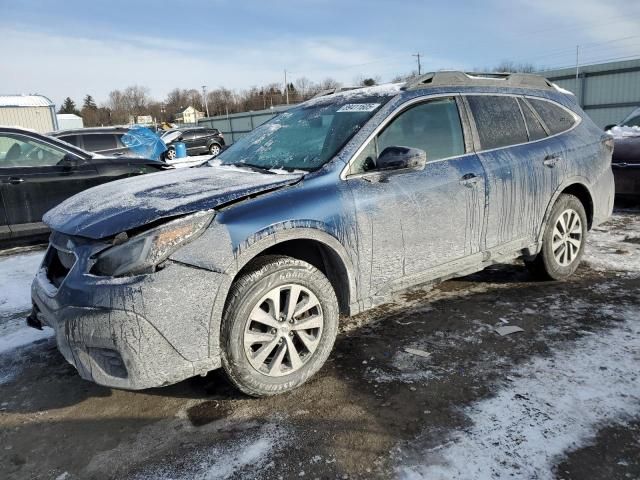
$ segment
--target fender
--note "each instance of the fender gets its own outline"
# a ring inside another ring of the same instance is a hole
[[[342,243],[333,235],[327,232],[325,226],[319,222],[309,221],[299,221],[295,222],[284,222],[270,226],[254,234],[234,250],[234,261],[227,266],[223,273],[222,280],[216,293],[209,324],[209,356],[220,354],[219,338],[220,326],[228,293],[237,274],[253,259],[269,248],[280,243],[292,240],[311,240],[319,242],[336,254],[346,269],[350,303],[357,298],[357,289],[352,261]],[[307,226],[295,226],[301,223]]]
[[[532,255],[538,254],[542,246],[542,240],[545,232],[545,228],[552,209],[559,196],[564,190],[570,186],[578,184],[586,188],[586,189],[593,200],[593,192],[590,183],[586,177],[580,176],[573,176],[563,181],[553,194],[548,204],[536,238],[536,251]]]

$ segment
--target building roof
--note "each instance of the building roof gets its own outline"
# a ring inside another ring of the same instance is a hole
[[[79,119],[83,118],[75,114],[63,113],[59,113],[55,115],[57,115],[58,119],[64,119],[68,120],[75,119]]]
[[[55,105],[47,97],[40,95],[0,95],[0,107],[50,107]]]

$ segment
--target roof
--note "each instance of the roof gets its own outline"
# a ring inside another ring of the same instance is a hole
[[[0,95],[0,107],[51,107],[55,105],[47,97],[40,95]]]
[[[67,129],[56,131],[53,135],[57,136],[62,134],[75,133],[80,133],[84,134],[93,133],[105,133],[126,132],[130,131],[128,127],[118,126],[110,126],[106,127],[97,127],[79,128],[75,128]]]
[[[83,118],[79,116],[74,114],[63,113],[59,113],[55,115],[59,118],[57,119],[80,119]]]

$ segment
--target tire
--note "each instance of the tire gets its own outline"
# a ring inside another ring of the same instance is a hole
[[[169,148],[165,153],[165,159],[168,160],[174,160],[176,157],[176,152],[174,148]]]
[[[579,265],[584,252],[587,230],[587,220],[584,207],[577,197],[567,194],[561,194],[554,205],[552,209],[546,224],[540,253],[531,261],[524,261],[527,267],[534,277],[543,280],[565,280],[575,272]],[[566,225],[568,232],[563,232],[562,225]]]
[[[216,145],[215,143],[210,145],[208,150],[209,154],[213,155],[214,157],[218,155],[221,151],[221,147],[217,144]]]
[[[271,396],[289,391],[302,385],[322,367],[331,352],[337,334],[339,309],[337,299],[331,283],[317,268],[303,261],[281,255],[266,255],[256,259],[247,270],[232,285],[223,317],[221,328],[222,366],[233,384],[244,393],[256,397]],[[291,308],[288,301],[296,292],[298,299]],[[278,319],[273,315],[277,307],[275,300],[280,304]]]

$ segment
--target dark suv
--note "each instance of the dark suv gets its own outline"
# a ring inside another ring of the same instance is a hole
[[[224,136],[218,129],[201,127],[191,127],[171,130],[164,133],[162,137],[168,148],[164,155],[166,160],[174,160],[176,155],[174,143],[178,142],[185,142],[188,155],[197,155],[208,154],[216,156],[222,151],[225,146]]]
[[[45,240],[49,230],[42,222],[43,214],[67,198],[87,188],[113,180],[139,174],[158,171],[171,168],[162,162],[136,158],[99,156],[79,149],[58,139],[23,129],[0,127],[0,245],[30,243]]]
[[[585,115],[573,98],[542,77],[520,74],[484,76],[454,71],[423,75],[408,83],[371,87],[316,98],[288,110],[240,139],[205,166],[114,182],[73,197],[48,213],[44,219],[54,231],[44,262],[32,285],[33,310],[28,322],[53,326],[61,352],[83,377],[104,385],[134,389],[166,385],[222,366],[235,385],[250,395],[272,395],[292,389],[307,381],[329,357],[338,329],[339,314],[354,315],[388,300],[404,288],[475,272],[489,265],[522,257],[535,276],[561,280],[571,275],[581,262],[588,230],[609,217],[613,207],[612,140]]]
[[[125,127],[96,127],[94,128],[72,129],[59,131],[51,133],[51,135],[84,150],[109,156],[121,156],[136,157],[138,156],[135,151],[129,149],[122,141],[122,137],[128,133],[129,129]]]

